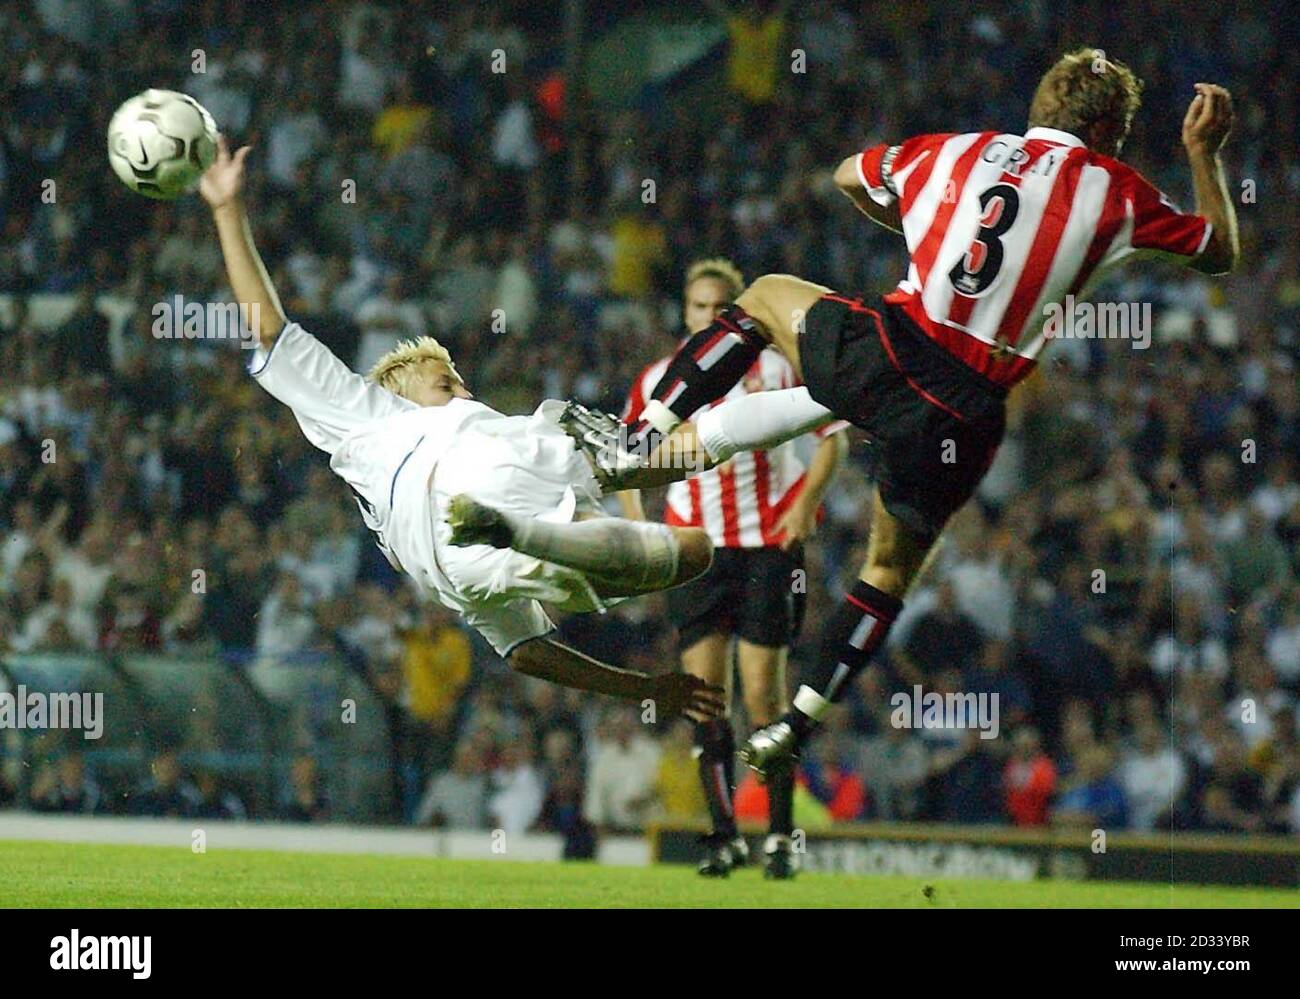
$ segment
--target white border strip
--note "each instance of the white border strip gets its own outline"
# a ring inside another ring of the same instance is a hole
[[[524,861],[557,861],[562,859],[563,837],[551,834],[506,834],[506,853],[493,852],[494,840],[491,830],[451,831],[335,824],[316,825],[112,817],[51,816],[22,813],[0,813],[0,840],[133,845],[190,848],[194,831],[204,830],[207,849],[247,849],[294,852],[435,857],[457,859],[494,859]],[[649,866],[652,852],[647,838],[620,836],[602,838],[596,857],[599,863],[620,866]]]

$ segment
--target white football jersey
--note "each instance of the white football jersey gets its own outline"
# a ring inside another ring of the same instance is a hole
[[[351,487],[365,523],[390,562],[413,579],[421,591],[460,613],[504,656],[520,643],[554,630],[538,599],[546,599],[580,611],[600,606],[581,574],[510,551],[481,546],[463,548],[447,545],[446,503],[459,492],[511,512],[567,522],[579,508],[597,510],[600,492],[585,460],[553,420],[561,403],[547,401],[531,416],[506,416],[473,399],[454,399],[442,406],[420,407],[358,376],[298,324],[288,323],[270,349],[254,349],[248,371],[271,394],[290,407],[309,442],[329,454],[331,468]]]

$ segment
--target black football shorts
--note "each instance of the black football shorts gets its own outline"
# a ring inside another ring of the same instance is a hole
[[[667,592],[669,614],[678,630],[680,647],[684,650],[710,634],[733,635],[760,646],[777,648],[789,645],[798,633],[802,622],[805,598],[805,580],[794,575],[803,568],[802,550],[783,551],[779,547],[743,548],[718,547],[714,551],[714,560],[709,570],[698,578]]]
[[[951,515],[971,497],[992,460],[1004,434],[1006,389],[970,368],[922,332],[904,311],[876,296],[856,298],[836,294],[824,296],[808,311],[799,341],[803,377],[813,398],[867,433],[877,449],[877,480],[885,508],[915,532],[927,538],[936,538]]]

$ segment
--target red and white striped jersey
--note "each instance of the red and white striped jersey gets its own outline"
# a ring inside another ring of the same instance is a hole
[[[858,175],[872,200],[885,207],[897,202],[911,259],[907,276],[885,300],[901,305],[921,329],[969,365],[999,384],[1012,385],[1029,374],[1044,343],[1045,309],[1083,295],[1099,273],[1136,253],[1164,254],[1185,261],[1203,252],[1212,230],[1205,218],[1183,213],[1129,165],[1089,150],[1073,133],[1037,126],[1022,135],[993,132],[921,135],[894,146],[880,144],[858,155]]]
[[[808,470],[800,453],[800,440],[791,440],[767,451],[742,452],[715,468],[668,486],[664,521],[670,525],[702,527],[707,531],[715,547],[754,548],[778,545],[783,537],[776,525],[803,488]],[[744,377],[721,399],[696,411],[692,418],[723,401],[763,390],[793,388],[801,384],[790,364],[777,352],[764,349]],[[644,368],[634,383],[622,415],[624,422],[636,421],[671,360],[666,356]],[[820,440],[849,426],[846,422],[836,420],[807,436]]]

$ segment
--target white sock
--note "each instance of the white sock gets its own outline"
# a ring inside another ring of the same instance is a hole
[[[660,401],[652,398],[644,405],[640,417],[664,435],[668,434],[683,421]]]
[[[807,685],[802,685],[797,692],[793,701],[793,706],[802,713],[814,721],[820,721],[824,716],[831,706],[831,702]]]
[[[719,463],[739,452],[768,449],[829,423],[835,417],[831,411],[813,399],[804,385],[797,388],[760,392],[729,400],[701,414],[696,422],[697,436],[712,460]]]

